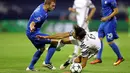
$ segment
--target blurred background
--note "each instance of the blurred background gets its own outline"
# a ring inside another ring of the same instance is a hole
[[[25,32],[26,28],[27,22],[30,16],[33,11],[38,5],[44,1],[45,0],[0,0],[0,32]],[[68,7],[72,7],[73,5],[73,1],[75,0],[57,0],[57,2],[56,9],[53,11],[49,13],[49,17],[47,21],[44,23],[48,25],[45,25],[42,30],[44,32],[50,32],[48,33],[55,32],[61,32],[70,31],[72,29],[72,25],[75,24],[75,14],[71,13],[68,11]],[[118,22],[117,31],[123,31],[127,32],[128,30],[128,9],[130,4],[130,0],[117,0],[119,9],[119,14],[117,16]],[[89,26],[90,30],[94,30],[96,31],[100,23],[101,13],[101,7],[100,0],[92,0],[92,1],[95,5],[97,9],[97,10],[94,16],[92,21],[91,21]]]
[[[41,0],[0,0],[0,73],[26,73],[25,69],[28,65],[32,57],[32,56],[36,50],[35,48],[28,39],[25,32],[26,32],[26,28],[28,21],[29,18],[31,14],[36,7],[44,1]],[[116,42],[116,43],[119,47],[122,54],[125,59],[125,60],[121,65],[116,67],[112,65],[116,60],[117,58],[115,54],[111,49],[107,42],[105,41],[104,42],[104,47],[102,59],[103,59],[103,63],[101,64],[93,65],[87,64],[87,66],[82,73],[130,73],[130,56],[128,55],[130,52],[130,37],[128,37],[128,29],[130,33],[130,23],[127,22],[130,18],[130,0],[117,0],[118,5],[119,9],[119,13],[117,16],[118,23],[117,27],[117,31],[120,38],[114,42]],[[44,24],[46,25],[42,27],[42,32],[45,32],[49,34],[53,34],[56,32],[64,32],[69,31],[72,29],[72,25],[76,23],[75,18],[75,14],[71,13],[68,11],[68,7],[72,7],[73,3],[74,0],[57,0],[57,4],[55,10],[49,13],[49,15],[48,19]],[[43,62],[47,52],[45,51],[38,63],[36,64],[35,68],[41,71],[37,73],[63,73],[63,71],[58,69],[60,65],[61,64],[65,62],[70,54],[72,54],[73,49],[73,45],[68,45],[66,46],[65,46],[62,52],[58,52],[53,56],[52,61],[57,68],[57,70],[55,71],[51,71],[45,68],[41,67],[42,62]],[[90,21],[89,27],[91,31],[97,31],[98,28],[100,24],[101,12],[101,0],[92,0],[92,1],[95,5],[97,9],[92,21]],[[88,63],[93,60],[92,58]],[[68,67],[68,69],[66,71],[70,69]]]

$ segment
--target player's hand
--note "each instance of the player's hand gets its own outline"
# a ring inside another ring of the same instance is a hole
[[[73,9],[74,8],[70,7],[68,9],[71,13]]]
[[[71,7],[70,7],[67,9],[71,12],[73,12],[77,14],[78,16],[79,13],[75,11],[77,10]]]
[[[103,17],[102,16],[101,21],[104,22],[110,19],[108,16],[107,17]]]
[[[71,12],[76,12],[76,9],[75,9],[71,7],[70,7],[67,9]]]
[[[33,26],[30,27],[30,32],[34,32],[35,31],[35,27]]]

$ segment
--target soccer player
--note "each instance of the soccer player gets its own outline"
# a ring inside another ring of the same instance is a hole
[[[54,10],[56,5],[56,0],[45,0],[45,2],[39,5],[34,11],[30,17],[27,27],[26,34],[28,38],[36,48],[37,50],[33,56],[32,60],[30,64],[26,69],[26,71],[38,71],[34,69],[34,66],[42,54],[45,49],[45,44],[51,44],[48,50],[48,52],[44,63],[43,64],[44,66],[52,70],[57,69],[51,64],[50,60],[53,55],[55,51],[56,46],[56,42],[58,42],[58,40],[50,39],[52,40],[46,39],[40,39],[36,38],[36,35],[48,36],[48,34],[41,33],[40,30],[42,25],[47,18],[48,16],[48,12]]]
[[[124,60],[121,54],[120,53],[118,46],[115,44],[114,40],[117,39],[118,39],[118,34],[117,36],[116,29],[117,23],[116,16],[114,15],[118,14],[118,10],[116,0],[101,0],[102,6],[102,16],[101,20],[102,22],[99,27],[98,32],[98,37],[100,38],[101,42],[101,48],[98,53],[97,55],[97,59],[91,62],[91,64],[102,63],[101,55],[102,53],[103,47],[103,43],[102,41],[105,36],[106,36],[107,41],[109,45],[113,50],[117,56],[118,57],[117,61],[112,65],[116,66],[119,65],[123,60],[124,62]]]
[[[53,39],[62,39],[62,43],[67,44],[71,44],[71,43],[75,45],[80,46],[81,50],[81,55],[78,56],[78,58],[77,56],[75,60],[73,59],[75,58],[70,59],[62,65],[61,64],[60,69],[64,69],[74,60],[74,61],[74,62],[78,63],[82,62],[81,63],[83,69],[86,65],[88,59],[95,55],[98,51],[98,49],[100,49],[101,44],[97,34],[95,33],[97,32],[92,32],[88,33],[88,31],[86,34],[86,32],[83,28],[76,25],[74,27],[74,32],[67,32],[54,35],[50,36],[36,36],[39,38],[46,39],[44,38]]]
[[[89,21],[91,20],[96,10],[95,6],[94,5],[91,1],[92,0],[74,0],[74,2],[73,7],[69,7],[68,10],[72,12],[75,12],[76,13],[76,17],[77,23],[80,27],[82,27],[87,31],[89,31],[88,26]],[[78,55],[79,50],[79,46],[75,45],[74,47],[74,51],[73,55]],[[89,12],[90,10],[90,14]]]

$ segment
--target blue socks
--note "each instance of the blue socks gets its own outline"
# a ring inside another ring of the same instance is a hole
[[[118,46],[114,43],[108,45],[110,45],[110,46],[116,54],[118,56],[118,60],[120,58],[122,58],[122,57],[119,50]]]
[[[37,50],[34,55],[32,60],[29,66],[30,69],[34,69],[34,66],[40,57],[43,52],[42,52],[39,50]]]
[[[101,41],[101,47],[98,52],[97,55],[97,59],[100,59],[101,61],[101,57],[103,49],[103,41]]]
[[[116,54],[118,56],[118,60],[120,58],[122,58],[122,57],[119,50],[118,46],[114,43],[108,45],[110,45],[110,46]],[[103,49],[103,42],[101,40],[101,47],[98,52],[97,56],[98,57],[96,58],[101,60],[101,57]]]
[[[39,50],[37,50],[34,55],[32,60],[29,66],[29,69],[34,69],[34,66],[42,54],[42,53],[44,53]],[[45,62],[46,64],[50,64],[50,60],[53,55],[54,54],[56,49],[55,46],[53,46],[51,45],[48,50],[48,51]]]
[[[50,60],[55,52],[56,48],[56,46],[51,45],[48,50],[48,52],[46,56],[45,63],[46,64],[50,64]]]

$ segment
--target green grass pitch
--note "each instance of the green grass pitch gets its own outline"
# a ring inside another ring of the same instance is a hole
[[[51,61],[56,66],[57,70],[53,71],[47,70],[49,69],[44,68],[41,66],[43,61],[44,61],[46,54],[46,50],[43,54],[35,66],[36,69],[40,69],[40,71],[38,72],[26,72],[25,70],[26,68],[29,64],[31,60],[33,55],[36,50],[35,48],[27,38],[25,34],[23,33],[0,33],[0,73],[62,73],[69,70],[69,68],[68,68],[64,70],[59,70],[59,66],[65,61],[72,52],[73,50],[73,45],[66,45],[62,51],[58,52],[55,53]],[[94,59],[90,59],[87,64],[87,65],[82,72],[83,73],[130,73],[130,38],[127,33],[125,33],[121,32],[123,33],[118,33],[120,37],[116,42],[120,48],[120,50],[125,59],[125,61],[118,66],[113,66],[113,64],[116,60],[117,58],[115,54],[109,46],[107,45],[106,40],[105,38],[104,40],[104,48],[102,57],[103,63],[94,65],[90,65],[89,63]]]

